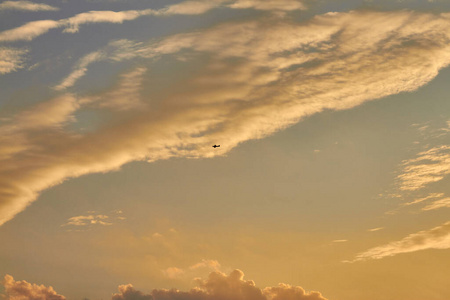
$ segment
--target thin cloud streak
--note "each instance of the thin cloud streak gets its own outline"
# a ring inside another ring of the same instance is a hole
[[[30,11],[55,11],[59,10],[59,8],[49,5],[42,3],[35,3],[28,1],[5,1],[0,4],[0,11],[5,10],[9,10]]]
[[[10,42],[22,40],[31,40],[47,32],[52,29],[63,28],[63,32],[68,33],[74,33],[78,32],[81,25],[93,23],[113,23],[120,24],[126,21],[131,21],[143,16],[161,16],[184,15],[194,15],[203,14],[215,8],[222,7],[223,4],[230,2],[226,0],[218,0],[216,1],[187,1],[177,4],[171,5],[159,10],[148,9],[142,10],[116,11],[92,11],[81,13],[69,18],[57,20],[42,20],[29,22],[19,27],[0,32],[0,42]],[[277,7],[284,11],[303,9],[301,2],[294,0],[285,0],[277,6],[274,2],[266,3],[262,1],[247,1],[239,0],[232,2],[224,6],[235,9],[248,8],[267,10]]]
[[[406,191],[415,191],[423,188],[432,183],[440,181],[446,176],[450,174],[450,146],[444,145],[442,146],[434,147],[426,151],[419,153],[416,158],[408,160],[403,163],[404,166],[402,174],[398,176],[400,183],[400,189]]]
[[[450,222],[447,222],[442,225],[431,229],[418,232],[410,235],[398,241],[392,242],[382,246],[375,247],[358,254],[354,260],[345,262],[355,262],[373,259],[380,259],[405,253],[409,253],[423,250],[434,249],[450,249]]]
[[[133,161],[153,161],[175,157],[199,158],[223,155],[241,143],[253,139],[260,139],[290,126],[311,115],[327,110],[344,110],[381,97],[415,90],[432,80],[450,61],[449,15],[425,14],[405,11],[397,12],[354,12],[320,15],[302,25],[279,18],[268,24],[266,19],[239,23],[223,24],[207,30],[176,35],[148,43],[134,44],[123,40],[119,42],[128,52],[105,52],[109,60],[146,59],[150,64],[159,59],[167,60],[194,57],[208,57],[207,61],[196,67],[196,74],[158,100],[159,105],[131,111],[132,115],[117,115],[120,122],[113,122],[86,134],[67,129],[67,125],[76,122],[76,113],[86,108],[103,102],[85,101],[86,97],[68,93],[20,113],[0,128],[0,225],[9,220],[35,200],[40,192],[65,180],[86,174],[116,170],[126,163]],[[103,95],[115,95],[127,102],[123,95],[135,93],[140,99],[136,103],[146,103],[147,97],[139,96],[143,82],[131,84],[129,78],[144,76],[145,70],[136,69],[122,76],[121,81]],[[84,74],[94,58],[74,68]],[[122,112],[115,103],[103,107],[118,114]],[[210,150],[215,141],[225,141],[215,152]]]

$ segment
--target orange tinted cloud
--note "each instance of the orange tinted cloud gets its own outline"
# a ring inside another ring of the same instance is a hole
[[[189,291],[180,291],[176,289],[167,290],[165,289],[155,289],[149,294],[136,290],[131,284],[118,286],[118,293],[112,294],[112,300],[232,300],[327,300],[318,292],[307,292],[301,287],[281,283],[277,286],[273,287],[267,287],[262,289],[256,286],[252,280],[245,280],[243,271],[235,270],[228,275],[220,272],[212,272],[206,280],[196,279],[197,286]],[[46,287],[42,285],[31,284],[25,281],[15,281],[12,276],[6,275],[3,283],[6,290],[6,299],[11,300],[65,300],[65,297],[56,293],[52,287]]]
[[[43,285],[32,284],[25,281],[15,281],[13,277],[9,275],[6,275],[3,281],[3,284],[5,288],[6,298],[4,299],[11,300],[63,300],[67,299],[63,296],[58,294],[51,286],[47,287]]]
[[[252,280],[245,280],[243,271],[235,270],[228,275],[220,272],[212,272],[206,280],[197,279],[197,287],[196,287],[187,292],[180,291],[175,289],[167,290],[154,290],[149,294],[145,294],[134,289],[132,285],[123,285],[119,286],[119,293],[113,295],[113,300],[132,300],[130,299],[146,300],[227,300],[231,299],[236,300],[327,300],[318,292],[307,292],[301,287],[284,284],[280,284],[275,287],[267,287],[262,289],[256,286]]]
[[[147,105],[150,97],[141,94],[142,85],[148,80],[147,69],[138,68],[121,75],[118,83],[101,95],[88,96],[67,94],[29,108],[6,121],[0,127],[0,224],[6,222],[37,198],[40,192],[67,179],[91,173],[112,171],[131,161],[153,161],[175,157],[195,158],[221,156],[245,141],[262,138],[293,125],[307,116],[327,110],[345,110],[384,96],[415,90],[432,80],[440,70],[450,63],[450,32],[450,15],[420,13],[407,11],[393,12],[352,11],[348,13],[330,13],[316,17],[305,23],[295,23],[290,20],[275,18],[268,23],[266,19],[224,24],[201,31],[180,34],[145,43],[135,43],[124,40],[116,41],[118,52],[104,52],[110,61],[147,60],[149,67],[157,59],[176,60],[181,64],[192,57],[209,57],[201,64],[195,65],[193,75],[180,84],[172,85],[164,95],[151,95],[157,105]],[[67,125],[76,122],[76,113],[93,106],[116,113],[117,119],[87,133],[69,130]],[[74,74],[61,81],[64,87],[75,86],[76,80],[88,72],[90,63],[104,59],[102,55],[85,58],[74,70]],[[436,158],[441,168],[424,169],[427,174],[439,171],[434,179],[441,179],[447,168],[448,149],[440,148],[424,154]],[[221,140],[221,148],[211,152],[211,145]]]
[[[411,234],[400,240],[389,243],[385,245],[375,247],[358,254],[352,262],[373,259],[379,259],[396,255],[430,249],[450,249],[450,221],[443,224],[429,230],[426,230]]]

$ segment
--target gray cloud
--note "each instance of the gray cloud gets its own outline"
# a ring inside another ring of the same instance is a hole
[[[8,221],[35,199],[41,191],[71,178],[90,173],[116,170],[126,163],[133,161],[153,161],[175,157],[199,158],[223,155],[242,142],[263,138],[298,122],[307,116],[327,110],[347,110],[365,102],[401,92],[413,91],[433,79],[439,71],[450,63],[450,14],[429,14],[406,11],[394,12],[353,11],[348,13],[328,13],[301,24],[285,19],[275,18],[223,24],[207,30],[176,35],[146,43],[135,43],[124,40],[117,41],[114,50],[80,63],[74,69],[74,74],[61,81],[63,86],[73,86],[78,78],[87,73],[89,64],[100,59],[108,62],[138,59],[150,65],[157,60],[173,60],[181,64],[192,59],[199,61],[195,68],[195,76],[191,76],[164,93],[163,97],[158,94],[140,95],[141,87],[147,78],[143,69],[132,69],[120,76],[118,83],[102,94],[92,98],[68,93],[29,108],[13,117],[0,127],[0,224]],[[76,113],[92,106],[107,109],[117,114],[117,119],[85,134],[68,129],[67,125],[76,122]],[[143,105],[137,110],[122,108],[147,103],[157,100],[158,106]],[[211,145],[221,140],[221,148],[211,152]],[[111,103],[106,100],[108,94],[117,97]],[[127,94],[136,95],[139,99],[125,98]],[[135,81],[129,78],[144,78]]]

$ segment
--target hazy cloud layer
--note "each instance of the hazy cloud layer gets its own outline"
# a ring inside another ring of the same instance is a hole
[[[60,86],[73,86],[78,78],[88,72],[88,65],[106,55],[108,62],[134,59],[145,60],[149,66],[158,59],[175,61],[180,65],[196,60],[195,73],[172,87],[161,96],[157,93],[150,96],[140,95],[144,80],[150,81],[144,67],[130,69],[122,75],[114,86],[98,95],[86,96],[67,93],[43,103],[28,108],[0,126],[0,225],[21,211],[45,189],[71,178],[90,173],[116,170],[125,163],[138,160],[152,161],[174,157],[211,157],[224,154],[246,140],[263,138],[296,123],[307,116],[327,110],[349,109],[370,100],[401,92],[413,91],[433,79],[439,71],[450,63],[450,19],[448,14],[429,14],[405,11],[395,12],[354,11],[347,13],[328,13],[301,24],[282,18],[274,18],[238,23],[223,24],[207,30],[176,35],[147,43],[135,43],[124,40],[116,41],[115,51],[94,54],[74,68],[74,73],[61,81]],[[68,125],[76,124],[78,112],[90,107],[103,108],[116,114],[111,123],[105,123],[85,134],[68,129]],[[422,154],[432,157],[445,166],[447,148],[441,148]],[[213,143],[220,143],[222,148],[212,149]],[[439,171],[438,176],[442,176],[447,171]]]
[[[35,3],[28,1],[5,1],[1,3],[0,4],[0,11],[5,10],[10,10],[31,11],[54,11],[59,10],[59,8],[49,5],[42,3]]]
[[[3,284],[5,288],[5,299],[8,300],[65,300],[65,297],[56,293],[52,287],[47,287],[43,285],[31,284],[25,281],[15,281],[13,277],[9,275],[6,275],[3,281]]]
[[[431,229],[411,234],[401,240],[389,243],[385,245],[372,248],[357,255],[355,259],[352,262],[370,259],[379,259],[404,253],[408,253],[422,250],[433,249],[450,249],[450,222],[447,222],[442,225]]]
[[[28,51],[24,49],[15,48],[7,47],[0,47],[0,74],[4,74],[8,73],[13,72],[24,67],[25,56]]]

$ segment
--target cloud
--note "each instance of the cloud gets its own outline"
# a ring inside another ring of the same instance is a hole
[[[167,290],[154,290],[149,294],[145,294],[134,289],[132,285],[123,285],[119,286],[119,292],[113,295],[112,300],[129,300],[133,299],[152,300],[223,300],[227,299],[240,300],[327,300],[318,292],[312,292],[308,293],[301,287],[284,284],[280,284],[276,287],[258,288],[252,280],[244,280],[244,273],[239,270],[234,270],[229,275],[219,272],[212,272],[206,280],[197,279],[198,286],[187,292],[180,291],[175,289]]]
[[[21,40],[31,40],[47,32],[52,29],[63,28],[63,32],[70,33],[74,33],[78,32],[81,25],[96,23],[113,23],[120,24],[126,21],[131,21],[143,16],[160,16],[183,15],[194,15],[203,14],[215,8],[223,7],[223,4],[231,2],[227,0],[205,1],[187,1],[176,4],[166,6],[165,8],[158,10],[148,9],[140,10],[118,11],[90,11],[81,13],[69,18],[57,20],[45,20],[33,21],[18,27],[0,32],[0,42],[9,42]],[[233,1],[227,6],[234,9],[251,8],[261,10],[276,10],[287,11],[299,9],[304,9],[302,2],[294,0],[271,1],[253,0],[240,0]]]
[[[450,206],[450,197],[446,197],[435,201],[421,209],[425,211],[432,210],[433,210],[441,208],[449,208]]]
[[[244,280],[244,273],[239,270],[234,270],[229,275],[219,272],[212,272],[206,280],[196,279],[197,287],[185,292],[174,289],[169,290],[163,289],[155,289],[149,294],[136,290],[131,284],[118,286],[118,292],[112,295],[112,300],[224,300],[228,299],[239,300],[327,300],[318,292],[306,292],[302,287],[289,285],[281,283],[274,287],[258,288],[252,280]],[[3,283],[5,287],[6,299],[11,300],[65,300],[65,297],[56,293],[52,287],[46,287],[42,285],[31,284],[25,281],[15,281],[12,276],[6,275]]]
[[[389,243],[385,245],[372,248],[364,252],[358,254],[352,262],[361,261],[371,259],[379,259],[396,255],[430,249],[450,249],[450,222],[447,222],[442,225],[431,229],[411,234],[401,240]]]
[[[105,221],[106,220],[110,218],[106,215],[87,215],[85,216],[77,216],[69,218],[67,223],[66,223],[61,226],[66,226],[70,225],[77,226],[85,226],[95,224],[107,226],[107,225],[111,225],[113,224]]]
[[[42,3],[35,3],[28,1],[22,1],[18,0],[20,1],[5,1],[0,4],[0,11],[5,10],[12,10],[31,11],[54,11],[59,10],[59,8]]]
[[[16,48],[7,47],[0,47],[0,75],[8,73],[13,72],[24,67],[25,56],[29,50]]]
[[[200,262],[192,265],[185,269],[180,268],[176,267],[170,267],[162,271],[165,276],[172,279],[177,279],[183,277],[187,277],[191,278],[194,277],[198,277],[198,271],[202,271],[206,270],[211,271],[219,271],[221,266],[217,260],[212,260],[204,259]]]
[[[374,232],[379,231],[384,229],[384,227],[380,227],[376,228],[368,229],[369,232]]]
[[[5,288],[6,298],[4,299],[11,300],[65,300],[65,297],[56,293],[52,287],[47,287],[43,285],[31,284],[25,281],[15,281],[13,277],[9,275],[6,275],[3,281],[3,284]]]
[[[301,10],[305,10],[306,8],[304,1],[290,0],[238,0],[228,6],[236,9],[242,9],[249,8],[261,10],[269,10],[267,11],[275,10],[288,11]]]
[[[241,143],[253,139],[260,139],[291,126],[308,116],[327,110],[340,110],[349,109],[366,102],[397,93],[413,91],[429,82],[450,62],[450,15],[421,13],[408,11],[390,12],[353,11],[346,13],[328,13],[303,23],[296,23],[291,20],[265,18],[237,23],[226,23],[202,31],[183,33],[144,43],[120,40],[105,55],[108,62],[129,60],[129,64],[140,67],[130,68],[121,75],[115,85],[98,95],[82,95],[64,94],[59,97],[29,108],[0,125],[0,225],[9,220],[35,200],[40,192],[65,180],[86,174],[116,170],[126,163],[133,161],[153,161],[175,157],[204,158],[223,155]],[[196,62],[189,76],[169,86],[163,93],[148,90],[143,95],[141,80],[152,81],[148,71],[156,60],[171,61],[189,69],[189,61]],[[78,112],[95,107],[98,113],[106,109],[112,114],[110,120],[86,133],[75,130]],[[443,176],[442,166],[446,167],[445,148],[439,148],[423,155],[434,157],[441,171],[435,177]],[[102,55],[88,58],[74,68],[74,73],[85,74],[90,63],[103,59]],[[77,75],[71,75],[61,81],[67,87],[76,83]],[[124,108],[123,103],[142,104],[143,109]],[[211,145],[221,140],[221,147],[211,152]],[[135,99],[127,98],[126,94],[132,94]]]
[[[40,20],[38,21],[33,21],[25,24],[19,27],[7,30],[0,32],[0,42],[8,42],[20,40],[31,40],[41,35],[46,33],[50,30],[61,26],[61,25],[58,21],[48,20]]]
[[[442,193],[432,193],[428,195],[429,196],[419,198],[412,201],[404,204],[406,206],[417,204],[428,200],[433,199],[439,198],[444,196],[444,194]]]
[[[67,220],[67,222],[60,226],[64,227],[77,228],[94,226],[98,225],[103,226],[108,226],[113,225],[114,222],[123,220],[126,218],[120,215],[123,213],[120,211],[116,211],[109,215],[103,214],[95,214],[95,211],[89,211],[87,215],[83,215],[71,217]]]
[[[102,60],[105,57],[103,52],[101,51],[96,51],[91,53],[90,53],[82,58],[71,74],[64,79],[63,79],[61,83],[54,87],[55,90],[63,90],[74,85],[76,81],[80,78],[84,76],[88,69],[87,70],[88,65],[92,64],[94,62]]]
[[[406,160],[403,164],[403,170],[402,174],[398,176],[400,183],[400,190],[415,191],[423,188],[431,183],[440,181],[450,173],[450,146],[444,145],[442,146],[434,147],[426,151],[419,153],[416,158]]]
[[[333,240],[332,243],[341,243],[348,242],[348,240],[344,239],[340,239],[338,240]]]

